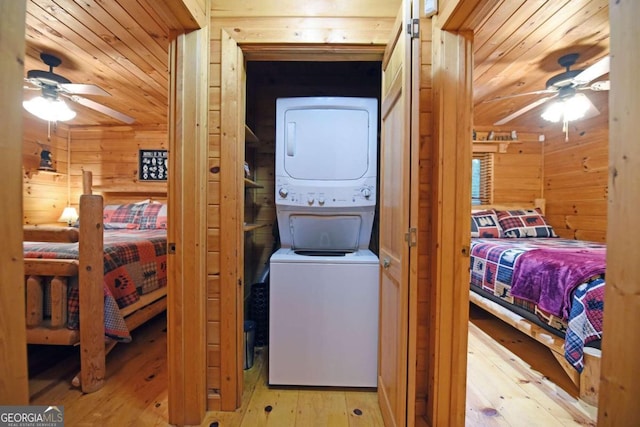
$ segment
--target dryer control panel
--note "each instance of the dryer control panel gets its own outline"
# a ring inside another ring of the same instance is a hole
[[[375,206],[376,202],[376,190],[375,181],[372,177],[371,181],[357,186],[310,186],[292,185],[288,183],[286,179],[276,179],[276,192],[275,196],[277,205],[321,207],[328,207],[332,208],[341,207],[368,206]]]

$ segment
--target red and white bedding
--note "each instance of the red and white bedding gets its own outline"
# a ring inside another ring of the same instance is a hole
[[[147,229],[141,230],[115,229],[104,231],[104,273],[105,313],[105,335],[123,342],[131,341],[131,337],[119,310],[138,301],[141,295],[167,285],[166,234],[166,229]],[[73,259],[78,259],[78,243],[58,243],[24,242],[24,258]],[[70,287],[68,297],[68,318],[67,327],[77,330],[79,323],[78,308],[78,287]]]
[[[597,243],[556,238],[528,238],[472,238],[470,268],[472,290],[488,293],[504,305],[512,305],[533,313],[545,324],[565,334],[565,356],[580,373],[583,368],[583,347],[590,342],[601,338],[604,288],[606,245]]]

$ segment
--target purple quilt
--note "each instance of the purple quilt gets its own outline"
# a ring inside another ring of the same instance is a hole
[[[521,254],[518,265],[514,270],[510,295],[534,302],[545,311],[565,319],[569,318],[572,294],[576,287],[591,278],[605,273],[606,257],[606,248],[583,248],[579,249],[557,248],[539,248]]]

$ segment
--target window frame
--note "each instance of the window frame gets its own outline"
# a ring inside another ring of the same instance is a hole
[[[472,157],[471,190],[471,202],[472,206],[483,205],[487,205],[493,202],[494,158],[493,153],[473,153]],[[474,192],[474,181],[479,178],[478,187],[478,194],[476,198]],[[479,161],[479,169],[477,173],[474,170],[474,161]]]

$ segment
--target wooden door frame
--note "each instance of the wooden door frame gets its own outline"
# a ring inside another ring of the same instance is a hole
[[[226,86],[229,94],[236,93],[230,106],[221,101],[220,133],[227,138],[221,144],[221,171],[225,170],[227,161],[237,160],[240,153],[244,153],[244,139],[238,135],[243,135],[244,122],[239,119],[244,117],[244,110],[238,110],[245,105],[244,90],[230,76],[235,75],[241,64],[237,63],[243,56],[245,61],[334,61],[338,60],[351,61],[382,61],[385,44],[342,45],[336,44],[328,51],[326,45],[320,41],[303,45],[286,43],[279,39],[269,39],[260,34],[253,35],[222,28],[222,39],[221,84]],[[223,367],[223,381],[221,393],[224,405],[222,410],[233,410],[241,405],[242,387],[242,317],[243,303],[237,299],[243,295],[241,287],[238,292],[221,293],[221,302],[222,312],[220,338],[221,343],[236,343],[234,355],[231,347],[221,347],[221,358],[231,364],[230,368]],[[225,221],[225,229],[242,230],[243,221],[242,216],[244,199],[237,192],[244,187],[242,162],[236,161],[225,181],[230,185],[221,185],[221,214]],[[221,289],[243,282],[243,270],[236,263],[244,243],[243,233],[234,232],[236,242],[229,239],[220,249],[220,264]],[[241,51],[237,56],[233,53],[236,45]],[[236,407],[228,406],[235,402]]]
[[[24,277],[24,268],[22,248],[22,208],[23,202],[22,185],[23,117],[21,101],[24,72],[26,2],[1,2],[0,7],[0,86],[0,93],[3,110],[0,119],[3,136],[0,142],[0,165],[6,180],[0,188],[0,198],[2,205],[2,215],[0,215],[0,231],[4,239],[0,255],[0,335],[2,343],[0,351],[0,402],[5,405],[26,405],[29,401],[27,358],[24,281],[15,279]]]
[[[26,338],[24,306],[24,282],[15,278],[24,277],[22,254],[22,132],[23,110],[21,105],[24,61],[26,2],[1,2],[0,7],[0,52],[0,59],[3,111],[0,120],[9,131],[0,143],[0,162],[8,178],[2,187],[3,213],[0,217],[0,227],[6,239],[0,254],[0,310],[3,314],[0,319],[0,332],[7,354],[0,352],[0,401],[6,404],[28,404],[29,400],[26,354]],[[184,276],[182,269],[174,271],[173,285],[169,285],[169,325],[168,332],[170,344],[169,355],[178,355],[169,362],[169,406],[178,396],[189,397],[192,392],[206,392],[203,369],[205,364],[197,361],[204,358],[204,349],[194,364],[190,351],[199,348],[198,341],[205,341],[190,326],[195,325],[204,329],[204,311],[192,310],[205,300],[199,296],[197,286],[204,287],[205,280],[198,281],[199,269],[195,269]],[[198,33],[200,51],[183,50],[182,64],[199,63],[198,85],[203,86],[197,96],[198,114],[193,115],[194,108],[183,109],[194,98],[186,98],[189,92],[182,92],[179,80],[188,77],[182,71],[171,74],[170,138],[174,138],[172,152],[185,147],[192,152],[186,156],[196,156],[196,151],[207,145],[206,132],[208,53],[208,37]],[[207,25],[210,2],[162,0],[154,4],[169,26],[174,29],[174,35]],[[170,408],[169,415],[172,423],[180,425],[199,423],[204,414],[204,402],[196,397]],[[206,203],[199,206],[195,200],[189,207],[179,196],[192,191],[193,187],[181,188],[187,185],[184,181],[179,185],[169,182],[170,214],[174,220],[187,213],[182,207],[196,210],[196,216],[206,212]],[[170,223],[169,233],[186,237],[189,232],[183,225]],[[195,239],[181,241],[189,244],[188,251],[196,251],[192,244],[204,246],[205,240]],[[174,162],[171,178],[184,171]],[[190,288],[180,288],[176,283],[185,279]],[[189,167],[196,175],[206,168],[206,157],[203,169]],[[184,252],[185,259],[196,252]],[[183,144],[186,139],[199,144]],[[191,238],[198,234],[197,230],[192,230]],[[189,120],[178,123],[179,118]],[[193,225],[193,210],[190,220]]]
[[[491,8],[492,0],[450,0],[441,3],[441,9],[433,19],[433,54],[432,70],[434,82],[434,162],[433,184],[436,189],[433,195],[432,212],[433,251],[432,270],[434,281],[431,306],[432,336],[430,343],[431,353],[428,370],[431,374],[429,380],[427,402],[427,420],[433,425],[465,426],[468,322],[469,318],[468,304],[470,224],[468,220],[471,205],[470,198],[472,103],[472,74],[473,68],[472,35],[467,25],[474,25],[476,17],[484,15],[486,8]]]
[[[637,94],[633,90],[638,61],[637,56],[614,53],[633,51],[640,43],[639,33],[633,30],[640,7],[633,1],[610,2],[611,50],[611,72],[620,78],[610,89],[610,134],[609,213],[607,234],[608,252],[607,278],[610,283],[606,290],[607,304],[603,349],[612,349],[603,353],[598,410],[598,425],[637,425],[640,419],[633,397],[640,393],[636,356],[640,340],[625,334],[625,325],[639,323],[638,298],[639,273],[637,268],[629,268],[629,260],[636,260],[637,250],[630,252],[630,243],[640,238],[640,230],[633,226],[640,201],[635,184],[640,176],[640,170],[637,166],[637,145],[631,146],[640,131],[640,125],[632,118],[640,114]],[[433,40],[434,105],[436,109],[436,132],[440,149],[446,150],[447,144],[458,148],[460,162],[442,150],[433,162],[452,172],[448,177],[440,174],[438,184],[452,180],[468,178],[471,162],[466,150],[470,150],[469,140],[472,111],[456,110],[458,125],[448,125],[446,115],[448,109],[464,105],[471,107],[472,75],[473,64],[471,50],[472,30],[495,5],[493,0],[441,0],[441,9],[434,19]],[[468,273],[463,274],[458,264],[462,251],[468,251],[469,220],[470,203],[467,190],[454,200],[444,200],[440,185],[439,198],[443,205],[433,213],[451,212],[457,224],[449,257],[441,252],[438,269],[434,270],[438,278],[436,288],[449,294],[452,306],[447,313],[434,312],[440,327],[436,329],[436,354],[441,360],[452,362],[429,367],[436,377],[429,391],[441,393],[440,384],[449,383],[450,395],[435,398],[427,405],[432,425],[464,426],[466,367],[466,346],[468,311]],[[453,272],[454,288],[447,292],[442,274],[447,270]],[[447,240],[437,233],[436,245],[445,244]],[[453,334],[451,339],[443,335],[443,328]],[[442,301],[437,301],[433,307],[443,309]]]
[[[466,249],[469,244],[470,224],[467,220],[470,211],[471,121],[472,96],[471,77],[471,41],[463,35],[440,31],[435,24],[433,38],[434,107],[434,164],[433,186],[438,189],[433,193],[432,214],[433,251],[432,266],[434,284],[431,307],[432,339],[429,345],[433,355],[429,362],[430,379],[427,399],[427,416],[432,425],[464,426],[466,399],[466,374],[467,358],[469,258]]]
[[[637,141],[640,128],[637,118],[640,114],[637,74],[639,63],[638,56],[628,52],[636,52],[640,44],[640,34],[637,29],[637,21],[640,11],[638,1],[609,1],[609,14],[611,33],[610,53],[611,63],[611,82],[609,118],[609,187],[607,246],[607,285],[605,291],[606,308],[604,312],[603,353],[602,357],[597,421],[599,426],[640,425],[640,412],[637,408],[637,397],[640,393],[640,382],[637,357],[640,346],[640,334],[626,332],[640,323],[640,268],[637,263],[639,254],[637,242],[640,238],[640,229],[635,225],[640,204],[637,185],[640,180],[640,147]]]

